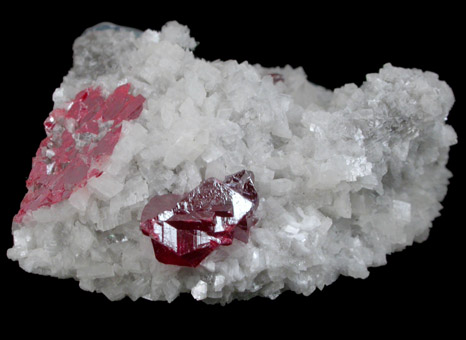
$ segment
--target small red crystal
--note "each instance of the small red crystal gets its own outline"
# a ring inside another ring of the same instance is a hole
[[[235,237],[244,242],[248,241],[250,228],[257,223],[254,213],[259,203],[258,196],[254,186],[254,176],[252,172],[244,170],[226,177],[223,182],[211,177],[204,181],[192,191],[183,195],[168,194],[153,197],[145,207],[142,213],[140,227],[143,233],[151,238],[156,258],[162,263],[182,266],[195,267],[213,251],[221,245],[230,245]]]
[[[100,161],[111,154],[120,137],[122,120],[134,120],[141,114],[145,99],[142,95],[134,96],[129,94],[130,84],[119,86],[106,100],[103,96],[100,88],[89,88],[78,93],[68,109],[54,109],[44,123],[47,136],[41,143],[32,164],[32,168],[26,184],[28,191],[21,204],[20,210],[14,218],[15,222],[20,223],[27,212],[58,203],[69,198],[75,190],[86,185],[88,179],[101,176],[102,172],[96,168]]]
[[[272,77],[274,85],[275,84],[278,82],[284,82],[284,78],[282,74],[276,73],[271,73],[270,76]]]

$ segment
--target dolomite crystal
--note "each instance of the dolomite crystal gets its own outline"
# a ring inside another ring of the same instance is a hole
[[[26,271],[63,278],[75,278],[82,289],[104,293],[111,301],[125,297],[172,301],[182,292],[190,292],[195,299],[223,303],[258,295],[275,298],[285,289],[307,295],[333,282],[340,274],[362,279],[369,275],[368,267],[385,264],[387,254],[426,239],[433,220],[439,213],[451,173],[446,169],[449,147],[456,142],[456,133],[445,121],[454,101],[452,90],[434,73],[385,65],[378,73],[370,74],[360,87],[352,84],[330,91],[308,82],[302,68],[266,68],[230,60],[209,62],[195,57],[192,52],[196,45],[187,27],[171,21],[158,32],[152,30],[140,31],[106,23],[87,30],[74,44],[74,66],[53,95],[54,109],[45,123],[49,140],[40,145],[27,183],[28,191],[13,222],[14,245],[6,254]],[[250,231],[248,242],[233,242],[227,247],[219,247],[203,259],[195,269],[165,264],[155,260],[151,239],[139,229],[144,208],[152,197],[190,192],[208,178],[222,179],[243,169],[253,171],[260,204],[255,212],[258,222]],[[114,97],[120,104],[108,109]]]

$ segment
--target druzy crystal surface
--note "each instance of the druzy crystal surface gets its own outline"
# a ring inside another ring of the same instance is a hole
[[[254,214],[259,202],[257,193],[254,187],[254,177],[252,172],[244,170],[226,177],[223,182],[213,178],[207,179],[190,192],[184,195],[167,194],[153,197],[142,211],[141,228],[144,234],[151,237],[156,257],[161,263],[192,267],[196,267],[207,256],[221,245],[223,246],[232,244],[233,237],[247,243],[250,229],[257,221]]]
[[[14,244],[7,255],[28,272],[78,280],[82,289],[105,294],[111,301],[126,297],[173,301],[180,293],[189,292],[195,299],[223,303],[258,296],[274,298],[287,289],[306,296],[334,282],[340,274],[361,279],[369,276],[369,268],[386,264],[386,255],[427,239],[433,219],[438,216],[451,174],[446,167],[450,145],[456,144],[456,134],[446,121],[454,100],[451,88],[434,73],[386,65],[367,76],[361,87],[351,83],[331,91],[309,82],[302,68],[269,68],[232,60],[211,62],[194,57],[195,42],[187,27],[171,21],[159,31],[130,29],[106,23],[85,31],[74,43],[74,65],[53,95],[54,109],[45,123],[47,138],[40,145],[27,183],[28,192],[13,223]],[[183,261],[192,268],[163,263],[154,257],[153,242],[169,261]],[[247,171],[245,180],[227,177],[244,169],[254,173],[254,191]],[[245,205],[235,218],[236,198]],[[187,242],[187,233],[200,239]]]

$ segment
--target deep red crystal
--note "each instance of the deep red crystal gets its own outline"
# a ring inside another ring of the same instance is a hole
[[[117,88],[106,100],[100,88],[89,88],[80,92],[70,104],[68,110],[62,109],[54,109],[45,121],[44,125],[47,136],[41,143],[32,163],[32,168],[26,184],[28,191],[21,204],[20,210],[14,218],[15,222],[20,223],[27,212],[58,203],[69,198],[75,190],[86,185],[88,178],[99,177],[102,173],[97,167],[104,158],[110,156],[120,137],[122,121],[135,119],[141,114],[145,99],[142,95],[134,96],[129,94],[130,84],[126,84]]]
[[[247,243],[249,236],[249,229],[258,222],[254,215],[259,203],[258,196],[254,186],[254,176],[252,172],[244,170],[226,177],[223,182],[213,178],[207,179],[192,191],[183,195],[177,195],[171,194],[156,196],[151,199],[142,212],[140,228],[145,235],[151,237],[155,255],[159,262],[182,266],[195,267],[214,250],[222,245],[230,245],[235,238]]]

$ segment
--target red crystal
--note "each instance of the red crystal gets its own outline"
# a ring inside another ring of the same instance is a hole
[[[278,82],[284,82],[284,78],[282,74],[276,73],[271,73],[270,76],[272,77],[274,85],[275,84]]]
[[[250,228],[257,223],[254,213],[259,203],[258,196],[254,186],[254,176],[251,171],[244,170],[226,177],[223,182],[213,178],[208,178],[192,191],[183,195],[167,194],[153,197],[145,207],[142,213],[140,227],[143,233],[151,238],[156,258],[162,263],[182,266],[195,267],[206,257],[217,248],[222,245],[230,245],[234,238],[244,242],[248,241]]]
[[[20,210],[14,218],[15,222],[20,223],[27,212],[58,203],[69,198],[75,190],[86,185],[88,179],[101,176],[102,172],[98,168],[99,162],[111,154],[120,137],[122,120],[134,120],[141,114],[145,99],[142,95],[134,96],[129,94],[130,84],[126,84],[117,88],[106,100],[100,88],[89,88],[78,93],[68,109],[54,109],[45,121],[44,125],[47,136],[41,143],[32,163],[32,168],[26,184],[28,191],[21,204]]]

